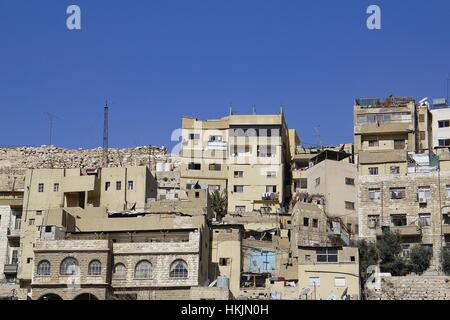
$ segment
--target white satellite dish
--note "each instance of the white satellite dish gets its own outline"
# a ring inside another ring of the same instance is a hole
[[[429,97],[427,97],[423,98],[423,99],[419,101],[419,104],[423,104],[423,103],[427,102],[428,98]]]
[[[300,296],[306,295],[312,290],[309,288],[303,288],[300,293]]]

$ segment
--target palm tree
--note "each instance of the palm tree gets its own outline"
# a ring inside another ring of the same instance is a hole
[[[227,194],[226,190],[223,190],[222,193],[217,190],[216,190],[211,193],[210,192],[211,207],[213,211],[214,211],[216,215],[216,219],[220,222],[225,215],[226,215],[227,211],[228,203]]]

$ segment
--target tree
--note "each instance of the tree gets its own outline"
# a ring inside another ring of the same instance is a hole
[[[407,261],[400,255],[402,251],[401,243],[401,239],[400,235],[396,233],[392,233],[389,229],[385,229],[387,230],[383,230],[383,234],[377,241],[376,245],[379,252],[379,256],[381,261],[380,266],[380,270],[383,272],[388,272],[395,276],[403,276],[409,273],[409,267]]]
[[[410,267],[411,271],[416,273],[420,275],[429,268],[432,256],[432,251],[428,248],[420,245],[416,245],[411,249],[410,260]]]
[[[222,191],[222,193],[221,193],[217,190],[216,190],[211,193],[210,192],[211,207],[213,211],[214,211],[216,215],[216,219],[219,221],[223,220],[222,219],[226,214],[228,210],[228,203],[227,194],[226,190]]]
[[[450,275],[450,250],[448,249],[444,249],[442,253],[442,268],[444,272],[446,275]]]
[[[361,240],[356,243],[359,250],[360,269],[360,273],[361,285],[363,289],[367,279],[367,270],[369,266],[374,265],[378,265],[379,258],[379,254],[376,245],[372,242],[368,242],[365,240]]]

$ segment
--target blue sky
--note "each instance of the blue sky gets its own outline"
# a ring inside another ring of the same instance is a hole
[[[189,1],[157,0],[146,1],[62,0],[0,0],[0,145],[39,145],[49,143],[48,112],[56,115],[53,140],[56,145],[73,148],[101,146],[102,142],[102,109],[105,99],[110,100],[110,146],[161,145],[171,146],[171,131],[180,127],[182,114],[202,118],[218,118],[227,114],[231,102],[238,113],[249,113],[253,104],[259,113],[276,113],[283,103],[289,126],[297,129],[305,145],[318,144],[315,127],[320,126],[320,135],[325,144],[351,142],[353,129],[352,106],[355,97],[396,95],[433,98],[446,96],[446,78],[450,68],[450,2],[446,0],[416,1],[313,0],[309,1],[266,0]],[[66,7],[71,4],[80,5],[82,13],[82,31],[69,31],[66,27]],[[366,28],[366,9],[371,4],[380,5],[382,12],[382,30],[372,32]]]

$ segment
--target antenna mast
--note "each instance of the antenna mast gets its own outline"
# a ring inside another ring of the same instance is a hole
[[[108,164],[108,149],[109,139],[108,135],[109,131],[109,110],[108,103],[106,100],[104,110],[104,116],[103,145],[103,167],[106,167]]]

